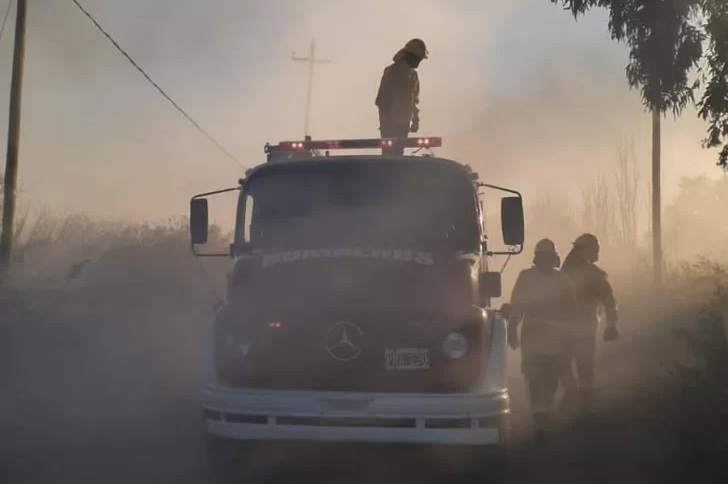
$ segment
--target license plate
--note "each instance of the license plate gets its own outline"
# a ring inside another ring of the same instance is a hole
[[[430,369],[430,358],[429,349],[425,348],[408,348],[406,349],[386,349],[384,354],[385,356],[385,370],[409,370]]]

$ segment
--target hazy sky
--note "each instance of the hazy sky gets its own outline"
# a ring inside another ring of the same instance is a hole
[[[312,124],[314,138],[375,137],[378,124],[373,102],[381,73],[397,49],[413,35],[426,39],[432,57],[421,65],[422,133],[446,136],[446,146],[438,154],[470,163],[493,182],[510,184],[529,193],[562,190],[561,178],[572,180],[598,165],[609,168],[620,139],[632,136],[645,163],[649,160],[650,121],[624,80],[625,49],[609,40],[604,14],[591,14],[579,22],[547,0],[438,1],[430,0],[259,0],[83,0],[83,4],[181,105],[246,165],[262,162],[264,142],[301,138],[306,86],[306,66],[289,60],[293,51],[306,54],[311,37],[316,37],[320,54],[334,62],[317,68]],[[154,219],[185,213],[190,194],[234,184],[243,170],[217,150],[164,100],[68,0],[30,0],[20,177],[24,203],[108,215]],[[681,121],[664,123],[665,181],[668,196],[680,175],[714,171],[715,153],[701,150],[699,142],[705,127],[689,111]],[[6,132],[14,12],[0,44],[0,132]]]

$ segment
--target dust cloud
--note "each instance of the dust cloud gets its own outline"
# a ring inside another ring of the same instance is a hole
[[[201,261],[190,256],[185,216],[190,194],[234,185],[246,167],[262,161],[264,142],[302,137],[307,68],[289,60],[293,51],[302,56],[315,36],[319,55],[333,61],[316,67],[311,135],[322,138],[374,137],[378,133],[374,97],[381,72],[404,41],[415,36],[426,39],[432,57],[422,64],[422,134],[443,135],[446,146],[437,153],[472,165],[485,181],[519,189],[525,196],[528,240],[523,254],[511,260],[504,273],[504,303],[519,270],[530,265],[532,247],[540,236],[554,238],[564,258],[574,237],[585,230],[597,233],[604,243],[601,266],[609,272],[621,307],[622,342],[598,348],[599,381],[604,388],[605,417],[571,433],[565,421],[558,448],[544,458],[521,448],[510,482],[531,482],[548,474],[557,482],[583,482],[604,472],[618,482],[637,478],[639,463],[665,457],[640,419],[664,386],[665,366],[695,357],[672,334],[673,328],[691,329],[704,307],[726,312],[712,297],[725,278],[712,264],[677,267],[678,262],[709,251],[718,263],[724,239],[713,237],[710,243],[691,245],[672,220],[692,220],[691,234],[707,240],[722,220],[702,204],[703,218],[691,217],[691,208],[705,202],[686,197],[679,178],[704,174],[717,184],[713,153],[699,149],[704,127],[689,110],[680,120],[664,122],[665,206],[682,199],[679,211],[666,209],[666,246],[670,265],[665,292],[659,299],[651,290],[649,240],[649,118],[624,80],[625,50],[609,40],[604,16],[596,12],[578,23],[545,0],[439,2],[434,0],[265,2],[128,1],[90,0],[84,3],[142,66],[245,166],[224,157],[165,102],[69,2],[30,2],[21,177],[23,210],[28,216],[12,286],[0,292],[2,427],[0,473],[6,482],[204,482],[197,395],[202,349],[217,298],[222,295],[229,260]],[[430,455],[392,463],[384,456],[373,465],[366,454],[345,457],[341,468],[316,480],[425,481]],[[626,235],[615,182],[624,148],[638,174],[633,233]],[[517,438],[528,441],[528,412],[517,352],[509,353]],[[235,199],[222,197],[210,206],[222,232],[213,234],[213,245],[225,248]],[[490,235],[498,242],[497,198],[489,197]],[[618,447],[625,452],[622,467],[594,458]],[[9,30],[0,44],[0,63],[9,67]],[[302,466],[309,470],[322,461],[308,454]],[[655,456],[640,454],[641,446],[657,448]],[[8,75],[1,76],[0,92],[7,92]],[[367,469],[354,476],[347,467]]]

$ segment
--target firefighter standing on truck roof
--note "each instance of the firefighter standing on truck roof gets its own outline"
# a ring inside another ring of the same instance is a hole
[[[422,60],[429,56],[424,42],[420,39],[415,38],[410,41],[394,55],[392,64],[384,69],[375,103],[379,112],[380,132],[382,138],[407,138],[409,132],[417,133],[419,129],[419,111],[418,107],[420,87],[418,75],[416,70]],[[403,155],[404,148],[395,146],[383,148],[383,155]]]
[[[594,398],[594,361],[598,321],[598,304],[603,305],[606,315],[606,326],[603,336],[604,341],[615,341],[619,336],[615,325],[618,319],[617,306],[611,286],[608,281],[606,272],[595,265],[599,258],[600,247],[597,237],[586,232],[573,242],[573,248],[564,261],[562,269],[573,281],[577,297],[577,309],[564,356],[561,377],[561,382],[565,390],[564,403],[570,406],[578,402],[582,410],[591,412]],[[572,364],[575,359],[578,379],[573,376]]]
[[[576,302],[576,296],[571,280],[559,270],[560,260],[555,244],[549,239],[542,239],[536,244],[533,267],[522,271],[519,275],[512,291],[508,329],[508,344],[513,350],[522,346],[522,371],[527,381],[534,426],[537,442],[544,443],[552,405],[558,386],[564,348],[568,340],[568,330]],[[519,342],[518,327],[522,320],[523,325]]]

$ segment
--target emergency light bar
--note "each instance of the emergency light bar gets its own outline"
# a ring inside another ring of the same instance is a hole
[[[313,150],[356,149],[370,149],[396,147],[407,148],[433,148],[442,146],[442,137],[419,137],[417,138],[347,139],[339,140],[311,141],[289,141],[281,142],[277,145],[266,145],[265,150],[266,153],[284,152],[299,152]]]

